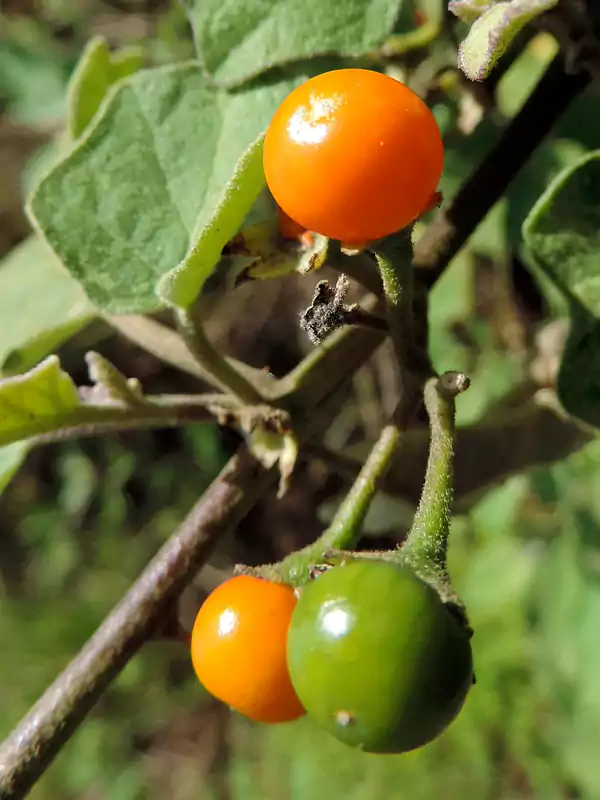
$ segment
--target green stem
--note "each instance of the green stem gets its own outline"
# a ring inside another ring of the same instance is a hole
[[[215,384],[214,377],[203,368],[192,354],[181,335],[170,327],[151,318],[140,315],[105,316],[107,324],[120,334],[158,359],[206,382],[211,385]],[[266,372],[230,358],[225,358],[231,367],[248,380],[266,398],[276,385],[276,380]]]
[[[387,57],[393,56],[397,57],[418,49],[422,49],[429,46],[439,35],[441,30],[441,24],[437,21],[431,21],[423,24],[413,31],[403,34],[393,35],[384,43],[381,49],[384,56]]]
[[[179,307],[176,312],[179,329],[190,351],[204,370],[211,374],[216,382],[223,390],[235,395],[244,403],[251,405],[258,405],[262,403],[263,399],[255,387],[232,366],[213,346],[207,337],[203,327],[197,319],[193,311]]]
[[[387,472],[402,436],[401,430],[395,424],[388,424],[383,429],[349,492],[340,506],[329,527],[317,541],[302,550],[288,556],[279,564],[266,566],[264,576],[295,585],[304,583],[309,577],[310,569],[314,564],[322,562],[329,551],[336,550],[347,550],[354,547],[359,537],[364,520],[380,483]]]
[[[390,424],[382,429],[380,436],[361,469],[354,483],[336,513],[329,527],[320,539],[320,543],[327,549],[349,549],[355,545],[365,518],[381,480],[387,472],[400,441],[402,433],[396,425]]]
[[[409,366],[413,335],[413,277],[412,260],[413,256],[412,239],[412,227],[380,243],[374,254],[378,264],[386,299],[388,326],[403,379]]]
[[[446,555],[453,495],[453,453],[455,418],[455,397],[469,387],[469,379],[463,373],[449,372],[438,378],[430,379],[425,386],[424,393],[425,406],[429,415],[431,440],[425,479],[420,501],[407,539],[401,550],[403,560],[411,565],[416,572],[424,578],[447,583]]]
[[[110,432],[172,427],[199,422],[212,422],[220,413],[230,413],[235,419],[239,414],[239,405],[232,404],[232,398],[224,395],[199,395],[181,396],[168,395],[164,396],[146,396],[144,405],[128,406],[113,404],[96,405],[83,403],[73,409],[60,413],[28,419],[6,432],[0,432],[0,447],[24,440],[36,444],[47,443],[68,439],[100,435]]]

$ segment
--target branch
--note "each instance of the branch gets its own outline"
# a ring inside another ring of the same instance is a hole
[[[104,691],[157,626],[165,610],[208,557],[217,538],[234,528],[273,480],[274,474],[266,470],[243,448],[228,464],[190,512],[179,528],[158,553],[122,600],[109,615],[81,651],[50,687],[0,747],[0,797],[4,800],[17,800],[28,792]]]
[[[201,379],[210,385],[216,385],[213,377],[201,367],[188,348],[182,337],[173,329],[150,318],[139,315],[123,315],[119,316],[106,317],[106,322],[120,334],[158,359],[193,376]],[[276,382],[262,370],[256,369],[234,359],[226,359],[231,366],[259,388],[266,398],[269,390]]]
[[[554,59],[524,105],[508,126],[493,149],[461,188],[447,209],[439,213],[415,246],[414,266],[424,270],[423,279],[429,287],[433,285],[479,224],[505,192],[511,182],[571,103],[590,83],[591,77],[586,71],[568,75],[564,69],[563,57],[559,54]]]
[[[263,398],[251,382],[229,361],[215,348],[208,338],[196,312],[192,310],[181,308],[176,308],[175,312],[178,325],[181,335],[189,350],[201,367],[218,387],[238,397],[241,402],[251,405],[256,405],[262,402]]]
[[[145,402],[135,406],[107,403],[100,404],[83,403],[75,408],[61,413],[50,414],[27,420],[27,426],[15,426],[7,432],[0,432],[0,447],[19,441],[26,441],[32,444],[43,444],[77,438],[95,436],[113,432],[133,430],[174,427],[191,423],[211,422],[223,415],[239,416],[240,410],[234,399],[227,395],[160,395],[144,397]]]
[[[96,437],[118,432],[177,427],[192,423],[215,422],[215,417],[208,409],[195,406],[175,408],[174,413],[167,416],[163,414],[152,417],[148,416],[135,418],[129,415],[107,413],[105,419],[101,420],[96,418],[93,422],[81,422],[60,427],[56,430],[31,437],[24,441],[34,446],[75,439]],[[116,408],[109,411],[117,411]]]

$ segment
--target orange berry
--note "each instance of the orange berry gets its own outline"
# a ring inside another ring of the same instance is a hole
[[[435,119],[426,104],[405,85],[383,74],[364,69],[343,69],[321,74],[299,86],[280,105],[267,130],[264,147],[264,167],[267,183],[275,199],[285,213],[302,227],[348,244],[377,240],[405,227],[420,215],[436,190],[443,166],[443,144]]]
[[[291,587],[241,574],[228,580],[211,593],[198,612],[191,636],[191,652],[194,669],[200,681],[209,692],[240,713],[256,721],[272,723],[289,721],[302,716],[305,712],[291,684],[286,661],[287,634],[292,614],[296,606],[296,598]]]

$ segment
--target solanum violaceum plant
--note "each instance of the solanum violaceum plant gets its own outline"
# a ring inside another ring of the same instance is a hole
[[[28,262],[51,256],[66,282],[67,297],[86,300],[72,327],[51,310],[31,335],[32,351],[1,382],[1,445],[19,445],[9,455],[9,473],[29,448],[45,442],[131,429],[218,422],[236,426],[246,440],[98,631],[0,747],[0,796],[14,799],[26,794],[108,685],[159,625],[173,601],[205,561],[218,537],[231,531],[271,483],[277,463],[284,491],[300,449],[319,442],[344,402],[347,382],[388,334],[396,355],[400,387],[397,410],[382,432],[330,526],[317,541],[276,564],[244,568],[214,591],[200,611],[192,635],[193,664],[208,690],[243,714],[264,722],[284,722],[305,714],[346,744],[377,753],[403,753],[437,738],[461,709],[473,680],[471,630],[445,566],[452,490],[452,452],[455,398],[469,385],[463,373],[434,374],[428,359],[426,292],[567,108],[591,81],[579,68],[588,57],[579,35],[565,58],[576,74],[567,74],[560,52],[482,163],[464,180],[448,212],[426,229],[414,259],[411,226],[441,199],[436,192],[443,164],[443,144],[433,116],[418,96],[390,76],[363,69],[342,69],[320,75],[293,89],[299,75],[313,74],[319,53],[386,70],[413,66],[389,58],[426,47],[447,28],[443,13],[409,34],[393,34],[398,2],[373,25],[357,25],[355,4],[335,4],[336,32],[304,14],[293,43],[231,2],[216,27],[204,3],[186,3],[200,58],[139,71],[141,59],[112,52],[99,37],[89,44],[69,88],[69,143],[34,188],[27,204],[35,233],[20,255]],[[598,339],[597,304],[586,305],[594,275],[581,281],[595,244],[597,197],[589,191],[599,156],[596,150],[555,183],[524,227],[526,241],[572,308],[574,327],[557,385],[566,410],[597,426],[597,377],[591,369]],[[339,330],[285,376],[225,358],[205,335],[203,315],[207,280],[237,259],[243,279],[274,277],[327,265],[342,273],[334,289],[321,280],[300,324],[319,343],[338,327],[362,325],[373,330]],[[87,353],[91,386],[77,387],[52,355],[22,375],[32,365],[59,344],[97,314],[135,343],[214,388],[216,393],[150,396],[97,353]],[[422,497],[410,531],[400,547],[386,552],[354,552],[363,521],[378,484],[402,444],[403,432],[421,424],[424,408],[430,418],[430,450]],[[458,61],[468,76],[483,78],[525,23],[542,13],[551,21],[555,2],[483,3],[460,1],[449,7],[472,28]],[[448,69],[446,87],[452,116],[462,108],[455,73]],[[344,304],[351,277],[373,295],[359,305]],[[578,19],[593,18],[591,0],[572,4]],[[159,311],[171,314],[176,331],[144,315]],[[290,91],[269,126],[264,143],[261,133],[284,93]],[[413,293],[413,259],[424,276]],[[364,19],[374,22],[370,3],[364,2]],[[555,238],[555,227],[565,216],[570,220]],[[452,51],[454,32],[439,52]],[[263,191],[265,177],[275,203]]]
[[[265,174],[288,232],[296,221],[299,227],[341,240],[346,246],[372,248],[379,266],[387,301],[387,323],[399,357],[404,392],[393,420],[386,426],[334,520],[317,542],[275,564],[254,568],[238,567],[240,574],[221,585],[200,609],[191,638],[195,672],[208,690],[240,712],[258,721],[276,722],[294,719],[306,711],[317,724],[345,743],[374,753],[401,753],[422,746],[441,734],[461,710],[474,679],[469,627],[466,614],[451,585],[446,566],[452,492],[454,398],[470,384],[462,373],[446,373],[440,377],[423,374],[418,390],[429,416],[431,433],[430,454],[421,501],[407,539],[396,551],[352,553],[378,482],[396,452],[404,426],[414,412],[414,387],[407,378],[415,363],[412,329],[410,224],[434,203],[443,161],[442,139],[430,110],[409,89],[388,76],[350,68],[320,75],[297,88],[279,107],[267,132],[264,153]]]

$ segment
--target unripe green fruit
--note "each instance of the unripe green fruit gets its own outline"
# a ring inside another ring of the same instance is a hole
[[[369,752],[384,753],[401,753],[420,747],[441,734],[461,709],[473,679],[472,655],[468,631],[443,603],[434,589],[418,578],[410,568],[385,562],[364,560],[332,568],[305,587],[293,614],[288,636],[288,665],[293,685],[303,706],[318,724],[343,742]]]

